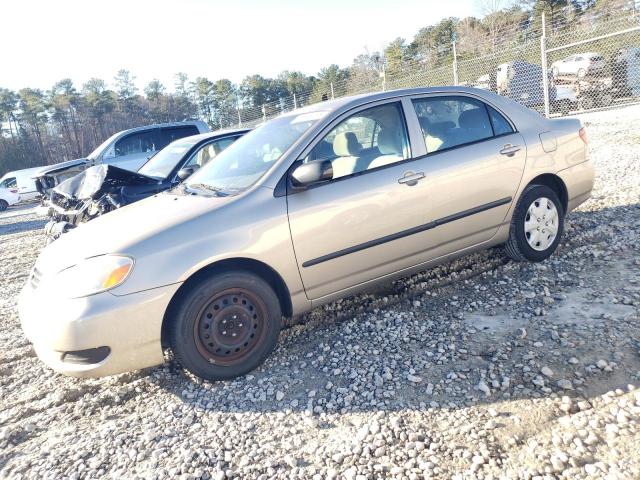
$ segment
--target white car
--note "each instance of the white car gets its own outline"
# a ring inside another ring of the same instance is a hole
[[[39,198],[40,194],[37,190],[35,182],[32,177],[38,173],[43,167],[36,167],[8,172],[0,178],[0,188],[3,188],[11,190],[16,190],[22,201],[31,201]]]
[[[20,201],[20,196],[17,189],[0,188],[0,211],[5,211],[8,207],[17,203]]]
[[[606,65],[604,57],[598,53],[594,52],[585,52],[587,53],[576,54],[555,62],[551,66],[552,73],[554,77],[563,76],[576,76],[579,78],[583,78],[588,75],[602,73]]]

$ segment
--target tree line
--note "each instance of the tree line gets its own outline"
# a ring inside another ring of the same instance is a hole
[[[256,74],[248,76],[237,85],[227,79],[211,80],[204,77],[190,78],[184,73],[178,73],[171,92],[158,79],[150,81],[140,92],[135,76],[127,70],[119,70],[109,85],[104,79],[93,78],[78,87],[69,78],[60,80],[49,89],[23,88],[17,91],[0,88],[0,175],[11,170],[39,166],[85,156],[113,133],[135,126],[199,118],[206,121],[213,130],[242,124],[251,124],[286,110],[327,99],[379,88],[386,78],[399,78],[417,71],[431,71],[451,63],[454,41],[458,60],[474,58],[494,52],[510,44],[526,42],[540,37],[540,16],[543,11],[548,14],[550,32],[570,28],[583,19],[602,19],[636,6],[635,0],[522,0],[519,4],[509,0],[478,0],[482,17],[446,18],[436,24],[420,29],[411,41],[400,38],[393,40],[380,52],[366,52],[356,57],[350,66],[343,68],[334,64],[321,69],[315,76],[296,71],[285,71],[273,79]]]

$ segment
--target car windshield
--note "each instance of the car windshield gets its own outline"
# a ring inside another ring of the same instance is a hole
[[[171,143],[147,161],[137,172],[149,176],[161,179],[167,178],[176,165],[184,156],[198,141],[181,139]]]
[[[289,114],[271,120],[247,134],[226,149],[217,157],[215,162],[208,163],[190,177],[186,186],[189,190],[198,190],[207,193],[213,192],[224,195],[236,194],[250,187],[264,175],[268,170],[284,153],[307,130],[320,119],[326,115],[327,111],[316,111],[307,113]]]

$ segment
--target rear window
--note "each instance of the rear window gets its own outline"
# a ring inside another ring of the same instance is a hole
[[[487,105],[495,136],[503,135],[513,133],[513,129],[507,120],[497,111],[491,106]]]
[[[413,100],[414,107],[423,133],[428,153],[476,142],[493,137],[492,125],[484,104],[478,100],[467,97],[442,97],[437,96]]]

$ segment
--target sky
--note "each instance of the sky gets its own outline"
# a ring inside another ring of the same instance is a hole
[[[201,75],[213,80],[228,78],[237,84],[246,76],[256,73],[270,78],[285,70],[296,70],[315,75],[322,67],[335,63],[343,67],[350,65],[353,58],[366,51],[378,51],[398,36],[410,40],[421,27],[431,25],[446,17],[477,15],[477,0],[240,0],[2,0],[2,43],[0,49],[0,87],[15,89],[26,87],[48,89],[61,78],[71,78],[78,88],[89,78],[98,77],[112,84],[114,75],[122,68],[132,71],[139,89],[156,77],[172,92],[176,72],[186,72],[191,79]]]

